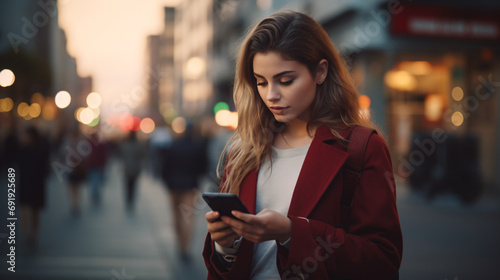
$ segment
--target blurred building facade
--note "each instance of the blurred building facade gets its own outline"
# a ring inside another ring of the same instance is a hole
[[[160,40],[160,35],[149,35],[147,41],[146,70],[145,68],[146,73],[151,73],[147,76],[148,78],[148,84],[151,86],[147,88],[149,101],[148,99],[147,109],[152,112],[159,112],[159,99],[160,93],[157,76],[158,78],[160,73],[160,68],[164,63],[161,62],[161,56],[160,51],[162,48]]]
[[[73,101],[71,107],[84,103],[86,95],[92,90],[92,77],[80,77],[77,72],[76,60],[67,52],[67,40],[65,32],[60,27],[58,21],[58,1],[33,1],[23,0],[18,1],[10,0],[0,2],[0,10],[3,14],[0,18],[0,57],[0,69],[11,69],[15,75],[15,81],[10,87],[0,88],[0,98],[11,98],[15,104],[9,112],[14,117],[19,118],[18,106],[24,102],[30,105],[39,101],[42,111],[33,117],[29,115],[23,116],[26,120],[41,119],[52,121],[57,114],[58,110],[54,102],[54,97],[57,92],[64,90],[70,93]],[[35,97],[35,93],[41,93],[42,99]]]
[[[158,35],[152,35],[148,37],[147,48],[147,64],[146,69],[148,76],[148,96],[149,100],[148,105],[148,111],[158,118],[163,118],[171,121],[175,115],[174,104],[178,104],[179,96],[176,95],[174,90],[175,86],[175,79],[176,75],[174,71],[174,37],[175,15],[175,8],[171,7],[165,7],[164,14],[164,29],[162,33]]]
[[[174,35],[174,61],[176,77],[175,78],[175,90],[177,97],[174,106],[175,110],[189,117],[195,117],[200,116],[206,113],[213,100],[211,74],[213,72],[211,60],[213,31],[213,4],[212,0],[190,0],[188,1],[182,1],[176,8],[175,30]]]

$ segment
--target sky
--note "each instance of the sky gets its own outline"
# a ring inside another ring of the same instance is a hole
[[[129,94],[136,86],[141,86],[146,74],[146,54],[147,36],[159,34],[163,29],[164,14],[163,7],[168,6],[175,6],[180,0],[105,0],[65,0],[59,2],[59,23],[61,28],[65,30],[68,41],[68,51],[77,61],[77,69],[80,76],[92,75],[93,79],[93,90],[101,94],[103,98],[103,107],[109,106],[112,102],[122,94]]]

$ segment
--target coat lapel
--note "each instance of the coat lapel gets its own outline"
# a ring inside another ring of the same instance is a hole
[[[317,129],[316,134],[307,153],[294,190],[289,210],[288,215],[307,217],[319,200],[349,155],[332,143],[338,140],[326,126],[322,126]],[[251,213],[255,215],[256,205],[256,192],[257,186],[258,170],[254,170],[248,174],[244,180],[240,189],[239,197]],[[350,132],[350,129],[339,131],[342,137],[347,138]]]
[[[333,144],[337,139],[330,131],[329,127],[323,126],[318,129],[309,149],[305,159],[296,184],[289,210],[288,215],[293,216],[307,217],[318,202],[323,194],[346,160],[348,156],[347,152],[342,150]],[[343,137],[348,137],[350,130],[340,132]]]

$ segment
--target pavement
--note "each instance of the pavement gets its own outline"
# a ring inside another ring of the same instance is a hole
[[[161,182],[155,179],[147,172],[143,172],[138,180],[137,204],[133,214],[127,213],[124,202],[124,181],[120,162],[115,160],[109,165],[102,193],[102,202],[100,207],[93,206],[88,186],[81,185],[81,204],[79,216],[75,216],[71,214],[68,189],[64,182],[59,182],[56,176],[50,176],[47,187],[47,205],[42,214],[38,243],[36,249],[28,248],[19,223],[16,235],[16,272],[7,272],[6,255],[7,249],[5,239],[0,239],[1,256],[0,279],[21,279],[25,280],[36,279],[86,279],[118,280],[127,279],[145,280],[174,279],[206,279],[206,271],[201,254],[206,228],[206,223],[203,216],[209,210],[200,200],[195,203],[196,224],[193,235],[190,253],[191,258],[189,262],[181,261],[178,256],[170,202],[167,191]],[[0,237],[6,236],[3,226],[0,232]]]
[[[103,192],[103,202],[99,208],[92,205],[88,186],[81,186],[81,214],[76,217],[71,214],[68,190],[65,182],[59,182],[55,175],[49,178],[47,193],[47,205],[42,214],[38,244],[35,250],[28,247],[19,224],[16,233],[16,272],[8,272],[7,256],[8,250],[7,241],[8,231],[5,226],[0,226],[0,279],[27,280],[92,279],[109,280],[206,279],[206,272],[201,254],[206,230],[204,215],[209,209],[198,194],[195,203],[195,225],[190,252],[191,260],[185,263],[178,256],[170,202],[168,193],[162,183],[145,171],[139,176],[137,206],[133,215],[127,214],[124,203],[123,174],[119,160],[113,160],[107,169]],[[437,280],[500,279],[500,199],[488,196],[471,206],[465,207],[452,195],[438,196],[433,202],[427,202],[421,195],[409,191],[403,182],[398,188],[398,206],[404,241],[404,253],[399,279],[412,280]],[[1,204],[0,221],[7,224],[6,191],[0,194]],[[207,178],[202,185],[202,190],[213,187]],[[4,177],[1,185],[7,185]]]
[[[476,279],[487,280],[500,279],[500,199],[492,195],[484,196],[475,204],[468,206],[463,206],[456,196],[449,194],[440,195],[430,202],[425,200],[423,196],[409,191],[407,187],[399,187],[398,192],[398,208],[403,235],[403,259],[400,271],[400,279],[411,280],[455,280]]]

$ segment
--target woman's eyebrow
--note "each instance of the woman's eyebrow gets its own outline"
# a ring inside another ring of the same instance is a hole
[[[274,79],[278,78],[284,75],[291,73],[295,73],[297,71],[284,71],[274,75],[273,78]],[[263,76],[254,72],[254,76],[258,77],[259,78],[264,78]]]

